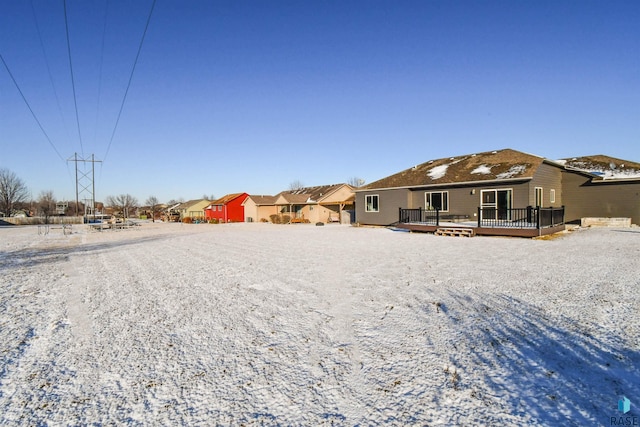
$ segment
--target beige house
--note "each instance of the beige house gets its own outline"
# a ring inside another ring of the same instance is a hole
[[[275,196],[255,195],[249,195],[243,203],[244,207],[245,222],[267,222],[270,220],[270,216],[278,213],[275,203],[276,198]]]
[[[174,208],[173,210],[179,213],[181,221],[185,218],[198,219],[205,219],[205,214],[204,209],[211,203],[205,199],[195,199],[183,203]]]
[[[315,223],[319,222],[328,223],[332,222],[349,224],[351,220],[350,211],[354,210],[355,193],[354,188],[347,184],[334,184],[312,187],[308,187],[280,192],[275,196],[259,196],[251,195],[244,201],[246,222],[257,221],[271,221],[271,215],[278,215],[281,222],[290,223]]]
[[[292,222],[308,222],[315,223],[319,222],[328,223],[332,222],[341,223],[350,223],[350,217],[349,211],[354,209],[355,194],[354,188],[347,184],[335,184],[311,187],[307,187],[295,190],[285,191],[278,194],[275,203],[279,214],[289,216]]]

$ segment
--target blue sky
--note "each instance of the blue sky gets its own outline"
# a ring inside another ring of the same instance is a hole
[[[142,201],[154,194],[161,202],[237,192],[276,194],[297,180],[308,186],[345,182],[355,176],[370,182],[431,159],[510,147],[550,158],[603,154],[640,162],[640,1],[179,1],[157,0],[117,128],[116,121],[153,1],[66,1],[70,48],[67,43],[63,0],[0,1],[0,53],[49,138],[42,133],[1,61],[0,66],[0,166],[18,174],[36,197],[42,190],[52,190],[58,199],[75,199],[75,168],[66,160],[75,154],[104,161],[96,165],[96,198],[128,193]],[[74,99],[70,68],[74,76],[76,95]]]

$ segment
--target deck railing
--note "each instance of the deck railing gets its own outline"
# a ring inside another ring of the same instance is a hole
[[[492,228],[535,228],[539,229],[558,226],[564,224],[564,206],[559,208],[548,208],[527,206],[526,208],[510,208],[478,207],[477,216],[477,227]],[[415,223],[438,226],[443,218],[443,214],[438,210],[429,210],[421,208],[409,209],[403,208],[399,208],[399,223]]]
[[[439,225],[440,219],[440,210],[429,210],[421,208],[411,209],[399,208],[399,223],[421,223],[427,225]]]
[[[535,228],[539,229],[558,226],[564,224],[564,206],[557,208],[552,207],[548,208],[527,206],[526,208],[510,208],[478,207],[478,227],[491,228]]]

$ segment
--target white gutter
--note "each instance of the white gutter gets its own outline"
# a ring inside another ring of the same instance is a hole
[[[533,179],[533,177],[521,177],[519,178],[510,178],[490,180],[475,181],[457,182],[449,183],[427,184],[415,185],[396,187],[386,187],[374,188],[358,190],[354,190],[354,192],[363,192],[383,190],[411,189],[448,186],[464,186],[486,184],[501,183],[506,182],[529,181]]]

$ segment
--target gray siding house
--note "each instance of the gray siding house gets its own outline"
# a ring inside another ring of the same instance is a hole
[[[585,216],[619,216],[632,217],[632,222],[639,224],[640,164],[617,160],[618,173],[614,179],[595,172],[595,167],[587,160],[602,156],[556,161],[510,149],[497,150],[429,161],[371,183],[356,190],[356,223],[373,225],[388,225],[399,221],[399,209],[438,209],[444,219],[451,221],[477,221],[478,208],[493,208],[501,210],[531,206],[550,207],[565,207],[567,222],[576,221]]]
[[[566,207],[565,214],[567,221],[576,221],[584,217],[618,217],[631,218],[631,223],[640,225],[640,164],[638,163],[601,155],[561,160],[566,169],[563,173],[564,202]]]

